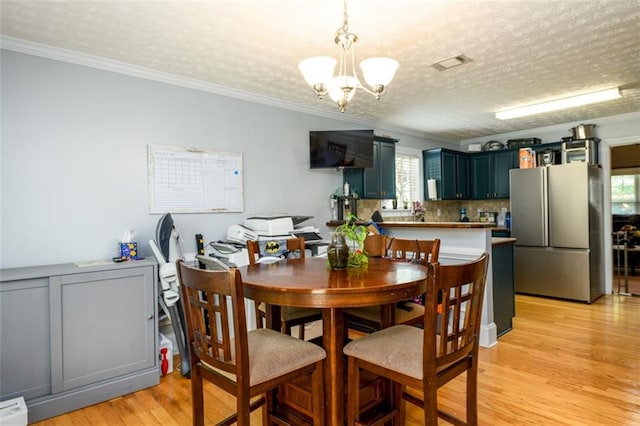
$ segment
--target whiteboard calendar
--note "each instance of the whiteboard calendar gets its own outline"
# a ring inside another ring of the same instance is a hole
[[[156,145],[148,145],[148,177],[149,209],[150,213],[199,213],[222,212],[243,212],[243,168],[242,153],[238,153],[197,148]]]

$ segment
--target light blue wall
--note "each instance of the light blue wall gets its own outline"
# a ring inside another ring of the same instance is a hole
[[[2,268],[111,258],[117,254],[117,241],[125,229],[136,229],[143,255],[150,255],[146,242],[153,236],[159,215],[148,214],[147,179],[147,144],[188,146],[242,152],[244,156],[244,213],[174,215],[174,221],[184,240],[185,252],[195,252],[195,233],[202,233],[207,241],[223,238],[229,225],[241,222],[248,214],[274,212],[315,216],[308,224],[317,226],[326,237],[328,232],[324,224],[329,218],[329,195],[341,186],[342,174],[333,170],[309,171],[308,130],[353,129],[361,126],[116,73],[5,50],[1,50],[1,181],[0,264]],[[429,148],[437,145],[416,137],[377,129],[377,133],[392,135],[408,146]]]

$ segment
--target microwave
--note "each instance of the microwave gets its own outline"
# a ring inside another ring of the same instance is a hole
[[[565,142],[562,143],[562,164],[566,164],[574,162],[586,162],[593,165],[595,162],[595,144],[593,139],[586,139],[582,140],[578,140]]]

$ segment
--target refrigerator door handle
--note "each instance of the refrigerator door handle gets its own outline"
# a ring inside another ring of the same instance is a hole
[[[549,216],[548,193],[549,195],[548,186],[548,176],[547,171],[546,167],[541,175],[542,185],[542,201],[540,204],[542,210],[541,215],[543,219],[542,222],[543,234],[542,247],[549,247]]]

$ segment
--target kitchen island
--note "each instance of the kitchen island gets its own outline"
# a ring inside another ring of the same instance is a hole
[[[492,230],[496,228],[495,224],[483,222],[422,222],[387,221],[377,223],[378,227],[382,229],[383,233],[391,237],[414,239],[432,239],[439,238],[441,242],[439,261],[444,264],[449,264],[465,262],[475,259],[485,252],[489,253],[490,259],[487,275],[487,283],[484,297],[480,337],[480,345],[484,347],[491,347],[497,343],[498,331],[494,320],[494,316],[493,253],[493,243],[506,244],[511,244],[516,240],[509,238],[492,238]],[[326,224],[330,227],[336,227],[343,222],[333,221]]]

